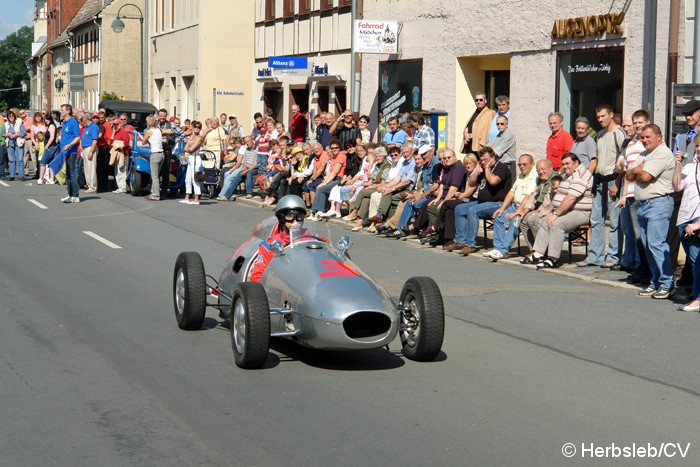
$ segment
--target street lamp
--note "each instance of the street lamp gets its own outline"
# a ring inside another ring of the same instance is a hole
[[[115,20],[111,23],[111,27],[114,32],[118,34],[124,30],[125,24],[121,19],[136,19],[140,21],[140,36],[141,58],[140,68],[141,70],[141,101],[145,101],[144,62],[145,58],[144,49],[144,18],[142,10],[136,5],[132,3],[127,3],[120,7],[117,13]],[[121,15],[122,9],[128,6],[131,6],[137,9],[139,13],[139,16],[135,16]]]

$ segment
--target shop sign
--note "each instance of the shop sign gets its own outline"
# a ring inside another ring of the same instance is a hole
[[[389,21],[355,20],[354,39],[355,52],[362,53],[372,53],[391,54],[398,53],[398,23]]]
[[[299,57],[277,56],[273,56],[268,58],[268,67],[275,69],[304,69],[308,68],[308,57]]]
[[[604,34],[623,34],[623,29],[622,24],[625,14],[623,13],[607,13],[609,14],[555,20],[552,32],[552,38],[556,39],[579,38],[600,36]]]

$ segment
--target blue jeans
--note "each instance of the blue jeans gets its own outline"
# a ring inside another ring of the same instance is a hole
[[[397,226],[397,228],[402,229],[406,228],[414,215],[418,213],[423,205],[430,199],[425,197],[414,203],[413,201],[406,203],[399,219]]]
[[[9,177],[24,177],[23,147],[19,147],[15,145],[11,146],[7,146],[9,167]]]
[[[509,227],[504,226],[506,221],[505,215],[516,211],[517,207],[513,204],[510,204],[494,221],[494,226],[493,230],[494,234],[493,241],[494,248],[503,254],[507,254],[513,244],[519,235],[519,227],[512,226],[512,221],[509,222]]]
[[[605,219],[608,213],[610,218],[609,240],[607,252],[607,259],[618,262],[620,254],[619,250],[621,233],[619,229],[620,208],[615,207],[619,199],[619,192],[617,197],[611,197],[608,191],[615,181],[598,181],[596,189],[593,198],[592,210],[590,219],[591,233],[589,244],[587,261],[592,264],[600,265],[606,260],[605,245],[606,230]],[[607,199],[607,203],[603,202]]]
[[[232,195],[243,180],[243,177],[245,177],[246,185],[246,194],[252,194],[253,187],[255,182],[255,177],[258,173],[258,169],[256,168],[249,171],[243,176],[239,173],[232,178],[231,185],[231,193]],[[227,196],[223,191],[222,192],[222,196]]]
[[[689,236],[685,235],[685,228],[688,224],[696,222],[699,219],[696,217],[690,221],[679,225],[678,228],[682,244],[687,256],[687,261],[689,261],[693,272],[693,283],[691,300],[696,300],[700,299],[700,264],[698,261],[698,256],[700,252],[700,238],[693,236]]]
[[[79,197],[78,174],[77,154],[71,154],[66,156],[66,184],[69,196],[74,197]]]
[[[643,243],[645,247],[646,255],[651,273],[651,285],[657,288],[662,287],[672,289],[674,285],[670,256],[670,249],[665,240],[668,234],[669,220],[673,211],[674,199],[668,195],[647,200],[638,202],[637,214]]]
[[[326,209],[326,205],[328,197],[332,188],[338,185],[341,179],[337,178],[332,181],[326,184],[321,187],[316,189],[316,193],[312,207],[312,211],[319,212],[324,212]]]
[[[492,201],[490,202],[470,202],[461,204],[454,208],[456,237],[454,241],[468,246],[475,247],[479,224],[479,219],[491,216],[501,205],[501,201]]]
[[[631,197],[626,199],[625,207],[620,210],[620,224],[622,232],[624,235],[624,245],[620,263],[622,266],[633,269],[639,267],[640,263],[640,260],[637,248],[637,238],[635,232],[634,223],[632,217],[632,206],[635,202],[633,197]]]
[[[637,252],[637,256],[639,260],[639,264],[634,274],[642,278],[651,277],[651,274],[648,262],[646,256],[646,249],[642,241],[641,234],[637,212],[639,207],[639,202],[636,201],[630,204],[628,199],[628,203],[630,211],[630,215],[636,239]]]
[[[220,195],[229,198],[233,194],[235,187],[233,184],[234,179],[239,176],[242,170],[241,166],[232,173],[228,171],[224,174],[224,180]]]

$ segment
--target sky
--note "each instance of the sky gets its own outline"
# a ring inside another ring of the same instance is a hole
[[[33,14],[34,0],[0,0],[0,30],[0,39],[3,39],[10,34],[17,31],[21,26],[31,26],[33,23]]]

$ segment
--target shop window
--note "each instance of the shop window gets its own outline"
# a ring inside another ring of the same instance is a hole
[[[379,62],[379,81],[378,85],[379,91],[379,114],[377,120],[379,124],[386,123],[391,116],[399,117],[403,114],[422,109],[422,59],[411,59],[411,60]]]
[[[275,18],[275,0],[265,0],[265,20],[268,21],[273,21]]]
[[[488,106],[493,109],[496,109],[495,97],[502,95],[510,96],[510,70],[500,70],[496,71],[485,71],[485,84],[484,89],[487,94]]]
[[[564,128],[573,133],[575,119],[582,116],[589,119],[597,130],[595,109],[598,104],[606,103],[611,104],[615,113],[622,113],[623,91],[624,47],[610,47],[583,51],[559,52],[558,59],[557,109],[564,115]]]
[[[283,15],[286,19],[286,17],[290,17],[294,15],[294,4],[295,0],[283,0]]]
[[[312,7],[311,2],[313,0],[299,0],[299,13],[300,15],[309,14],[311,11]]]

